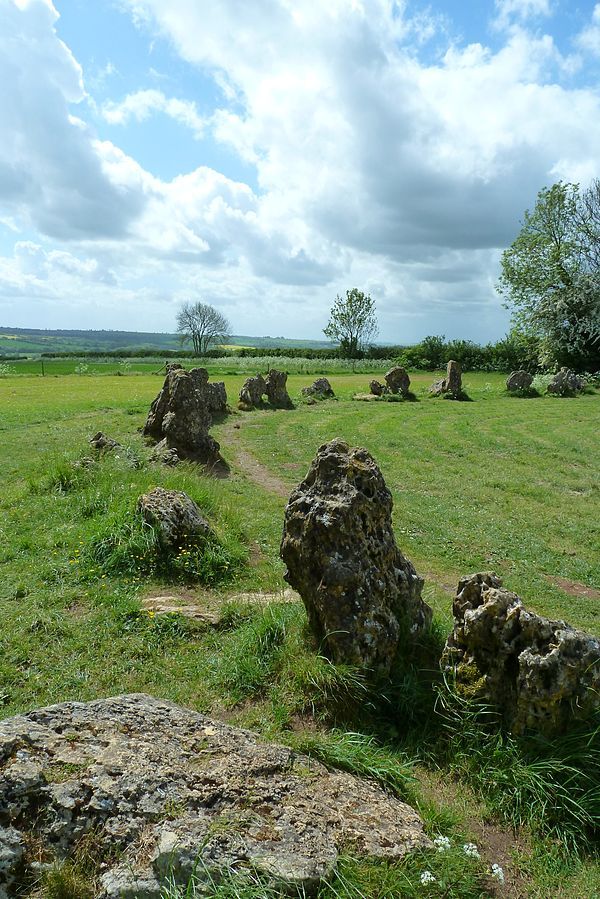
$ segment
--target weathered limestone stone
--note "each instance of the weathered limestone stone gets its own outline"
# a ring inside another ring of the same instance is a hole
[[[286,386],[288,373],[274,369],[270,369],[266,377],[265,382],[266,393],[270,404],[279,408],[291,408],[293,404],[287,392]]]
[[[302,388],[302,394],[306,396],[315,396],[321,399],[330,398],[335,396],[334,392],[328,379],[324,377],[316,378],[312,385]]]
[[[338,854],[349,845],[359,854],[394,861],[411,851],[431,847],[416,812],[369,781],[338,772],[280,745],[260,743],[252,733],[224,725],[195,712],[139,693],[85,703],[64,703],[0,721],[0,805],[3,821],[0,833],[0,892],[22,882],[39,857],[47,866],[72,854],[82,836],[93,834],[95,852],[104,860],[94,879],[96,899],[158,899],[167,883],[185,887],[194,871],[200,883],[234,867],[257,869],[271,885],[285,893],[304,888],[308,896],[335,870]]]
[[[287,568],[285,579],[302,597],[313,633],[334,659],[383,673],[388,672],[403,640],[431,622],[431,609],[420,599],[423,581],[397,547],[392,528],[392,496],[375,461],[365,449],[351,448],[342,440],[337,439],[320,447],[306,477],[292,493],[286,508],[281,553]]]
[[[165,547],[173,548],[183,545],[196,537],[206,537],[211,533],[211,529],[197,504],[184,492],[168,490],[157,486],[150,492],[139,497],[137,506],[146,522],[157,529],[160,535],[161,541]]]
[[[574,394],[582,389],[584,385],[582,379],[572,370],[563,366],[555,375],[552,381],[548,384],[547,389],[548,393],[560,396],[566,396]]]
[[[404,368],[400,366],[395,366],[388,371],[385,375],[386,384],[389,390],[393,394],[401,393],[404,397],[408,394],[410,385],[410,377]]]
[[[375,396],[381,396],[385,390],[384,386],[380,382],[375,379],[370,381],[369,387],[371,394]]]
[[[240,391],[239,397],[240,403],[249,406],[258,406],[262,401],[262,397],[267,391],[265,380],[259,373],[258,375],[247,378]]]
[[[227,413],[227,396],[224,382],[209,382],[209,374],[206,368],[192,368],[189,373],[194,382],[194,385],[201,399],[207,406],[210,411],[213,415]]]
[[[102,432],[97,432],[89,441],[92,448],[104,452],[109,452],[117,448],[122,447],[120,443]]]
[[[430,389],[430,393],[435,396],[447,395],[456,399],[460,397],[462,393],[462,377],[460,364],[454,360],[450,360],[447,365],[447,370],[446,377],[435,382]]]
[[[212,418],[210,409],[197,388],[197,377],[179,367],[170,364],[163,387],[151,406],[143,433],[161,445],[157,450],[158,458],[165,450],[175,450],[179,459],[188,459],[210,465],[220,461],[219,445],[209,434]]]
[[[527,390],[530,388],[533,381],[533,375],[523,370],[519,370],[511,373],[507,379],[506,384],[507,391],[514,392],[523,390]]]
[[[518,596],[502,588],[500,579],[490,573],[479,573],[461,579],[453,606],[454,629],[446,644],[441,666],[455,677],[457,690],[468,697],[481,699],[497,707],[507,728],[518,734],[529,730],[549,736],[564,731],[573,719],[584,718],[600,705],[600,639],[576,629],[561,621],[549,620],[526,609]]]

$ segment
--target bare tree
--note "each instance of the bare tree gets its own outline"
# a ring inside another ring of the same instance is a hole
[[[192,343],[194,355],[200,356],[205,355],[210,346],[226,342],[231,332],[231,326],[226,317],[211,305],[200,302],[193,303],[185,302],[177,315],[177,332],[183,345],[188,342]]]

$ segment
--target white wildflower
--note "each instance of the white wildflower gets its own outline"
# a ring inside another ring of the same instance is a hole
[[[436,848],[438,852],[445,852],[451,848],[451,842],[449,838],[445,836],[437,836],[433,841],[433,843]]]
[[[496,863],[491,864],[491,876],[496,879],[503,885],[505,881],[505,875],[502,867]]]
[[[434,875],[429,870],[425,870],[420,877],[421,884],[425,885],[435,883],[436,879]]]
[[[480,855],[476,844],[472,843],[467,843],[463,845],[463,850],[466,855],[471,858],[479,859]]]

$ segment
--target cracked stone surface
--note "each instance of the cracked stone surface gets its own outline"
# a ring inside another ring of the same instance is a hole
[[[447,641],[442,659],[442,666],[455,680],[457,690],[466,697],[483,700],[497,707],[507,728],[516,733],[531,731],[549,736],[565,731],[574,719],[584,719],[600,705],[600,639],[570,626],[563,621],[547,619],[527,609],[517,595],[503,588],[501,580],[492,573],[477,573],[461,579],[453,605],[454,629]]]
[[[291,494],[285,512],[281,556],[287,567],[285,579],[302,596],[314,636],[336,662],[348,663],[382,673],[388,672],[403,642],[430,623],[433,611],[421,598],[423,581],[396,545],[392,527],[392,496],[374,459],[364,448],[351,448],[340,438],[320,447],[306,477]]]
[[[67,702],[0,721],[0,895],[10,895],[11,886],[26,884],[31,860],[26,847],[34,842],[43,866],[76,854],[78,841],[92,833],[99,860],[97,896],[108,899],[157,899],[168,878],[184,886],[195,869],[198,878],[224,870],[251,868],[265,875],[270,884],[285,888],[303,886],[309,895],[334,870],[339,852],[347,848],[370,857],[393,860],[430,845],[415,811],[371,782],[326,767],[281,745],[262,743],[253,733],[218,723],[198,713],[141,693],[82,703]]]
[[[147,524],[157,529],[162,543],[166,548],[173,548],[181,546],[197,537],[208,537],[212,532],[209,525],[196,502],[184,492],[168,490],[161,487],[157,487],[147,493],[140,496],[138,500],[137,506]]]

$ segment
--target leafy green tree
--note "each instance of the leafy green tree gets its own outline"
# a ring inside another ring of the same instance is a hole
[[[368,295],[356,288],[347,291],[344,298],[337,295],[331,310],[329,322],[323,333],[331,339],[339,342],[342,356],[349,358],[357,358],[361,353],[374,339],[378,333],[378,328],[375,310],[375,301]]]
[[[211,345],[226,342],[231,331],[231,327],[226,317],[211,305],[200,302],[193,303],[185,302],[177,314],[177,331],[180,336],[181,343],[191,342],[194,354],[198,356],[205,355]]]
[[[581,195],[577,184],[559,182],[540,191],[533,211],[526,210],[521,230],[514,242],[501,256],[502,273],[497,287],[512,310],[514,331],[538,341],[540,364],[573,364],[583,368],[593,368],[600,365],[600,272],[598,266],[600,259],[600,188],[597,181]]]

